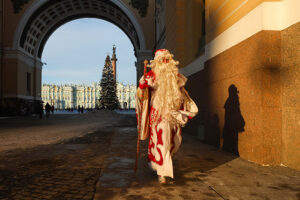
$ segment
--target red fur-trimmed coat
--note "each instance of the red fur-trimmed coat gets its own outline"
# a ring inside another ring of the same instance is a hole
[[[150,71],[140,79],[139,86],[137,93],[136,111],[138,124],[138,130],[141,140],[149,138],[148,155],[148,160],[154,170],[156,170],[158,175],[163,176],[167,176],[173,178],[173,170],[172,155],[177,152],[181,144],[182,139],[181,132],[181,127],[185,125],[188,121],[190,119],[197,115],[198,109],[195,103],[190,97],[184,87],[187,79],[181,74],[178,75],[178,83],[180,84],[184,99],[182,109],[176,111],[172,111],[172,115],[177,123],[171,123],[159,116],[157,116],[157,110],[152,104],[155,97],[155,75],[153,71]]]

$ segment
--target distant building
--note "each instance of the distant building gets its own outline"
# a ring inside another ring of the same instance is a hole
[[[92,109],[96,108],[100,98],[100,92],[101,88],[100,84],[94,83],[88,87],[87,85],[67,84],[63,85],[45,84],[42,85],[42,100],[44,104],[48,103],[58,109],[65,109],[78,108],[78,106],[82,106],[87,109]],[[135,108],[135,103],[136,85],[132,84],[130,85],[126,85],[117,82],[117,96],[119,100],[120,105],[122,109],[130,109]],[[113,48],[113,52],[111,62],[115,80],[116,78],[116,73],[117,69],[116,68],[117,65],[116,48],[114,44]]]
[[[117,83],[117,94],[119,101],[120,104],[122,109],[128,109],[135,108],[136,106],[135,96],[136,92],[136,85],[133,84],[129,85],[125,85],[122,83]]]
[[[101,88],[99,84],[94,83],[91,85],[85,85],[67,84],[63,85],[45,84],[42,85],[42,98],[44,105],[48,103],[58,109],[62,109],[75,108],[75,110],[78,106],[82,106],[87,109],[92,108],[92,109],[96,108],[100,97],[100,92]],[[117,83],[117,95],[122,109],[128,109],[135,108],[135,101],[136,85],[131,84],[125,85],[122,83]]]

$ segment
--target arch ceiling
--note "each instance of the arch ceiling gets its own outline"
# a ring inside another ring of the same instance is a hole
[[[141,38],[139,38],[136,29],[132,22],[122,10],[110,0],[52,0],[45,3],[41,6],[31,15],[24,28],[17,45],[26,51],[26,52],[35,57],[41,58],[44,46],[50,36],[57,28],[66,23],[75,19],[86,17],[90,17],[103,19],[115,24],[125,32],[130,39],[136,51],[140,48],[140,42]]]

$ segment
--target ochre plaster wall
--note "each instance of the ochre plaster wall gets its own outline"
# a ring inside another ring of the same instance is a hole
[[[222,144],[222,136],[225,114],[224,105],[228,96],[228,89],[231,84],[235,85],[239,92],[240,109],[245,122],[245,131],[239,134],[239,138],[238,143],[240,156],[252,161],[264,164],[279,164],[280,160],[281,131],[280,90],[280,86],[278,83],[280,76],[277,71],[280,66],[280,32],[263,31],[257,34],[206,62],[205,69],[194,75],[190,79],[188,85],[189,90],[192,96],[200,96],[196,99],[200,109],[200,118],[203,113],[203,120],[199,122],[205,125],[205,139],[208,143],[215,144]],[[198,79],[204,78],[199,89],[195,90],[192,85],[199,84]],[[219,132],[211,133],[211,127],[215,126],[216,121],[218,125]],[[270,118],[271,114],[274,117]]]
[[[9,96],[14,95],[18,95],[27,96],[27,72],[31,73],[31,95],[28,96],[34,96],[38,93],[38,87],[41,87],[41,83],[38,82],[41,80],[41,71],[40,69],[36,69],[36,92],[34,92],[34,86],[35,88],[34,81],[34,72],[35,68],[34,67],[27,64],[20,60],[14,59],[8,59],[8,58],[4,60],[4,94]]]
[[[130,0],[122,0],[125,4],[133,13],[136,18],[139,22],[143,30],[145,36],[145,40],[147,48],[148,49],[150,50],[154,48],[155,44],[155,1],[151,0],[149,1],[149,5],[147,10],[147,14],[145,17],[141,17],[139,14],[137,9],[134,9],[130,4],[129,6]]]
[[[166,48],[170,50],[174,55],[176,60],[180,60],[180,67],[185,66],[191,62],[199,55],[201,46],[200,46],[202,35],[202,15],[203,5],[202,0],[192,0],[188,1],[180,0],[166,0],[166,9],[165,13],[166,23]]]
[[[3,47],[1,46],[3,42],[2,40],[3,38],[2,39],[3,33],[2,35],[2,30],[3,24],[2,26],[3,20],[3,15],[0,15],[0,47]],[[0,11],[3,12],[2,3],[0,3]],[[0,64],[2,64],[1,62]]]
[[[281,32],[282,58],[282,63],[281,84],[281,91],[282,113],[282,163],[287,166],[300,170],[300,22],[286,29]]]
[[[4,33],[4,47],[11,47],[13,46],[13,42],[16,29],[18,25],[19,21],[27,8],[29,8],[30,4],[35,1],[34,0],[30,0],[27,4],[24,5],[22,10],[18,13],[14,13],[13,5],[11,1],[9,0],[4,0],[4,10],[5,14],[4,23],[5,28]]]
[[[17,65],[18,61],[15,59],[5,59],[4,62],[4,67],[3,71],[4,75],[3,74],[4,80],[3,84],[4,86],[4,94],[9,95],[16,95],[18,91],[17,89],[18,85],[18,69]]]
[[[17,74],[18,78],[18,95],[27,96],[34,96],[33,90],[34,86],[34,67],[27,64],[19,60],[18,63],[18,70]],[[30,88],[31,93],[29,94],[27,94],[27,73],[31,73],[31,90]]]
[[[36,68],[35,67],[36,72],[36,76],[35,76],[36,78],[35,83],[36,81],[35,85],[36,83],[35,91],[36,89],[35,93],[35,95],[37,98],[41,98],[42,82],[42,69]]]
[[[206,0],[206,28],[207,32],[206,37],[206,41],[207,43],[214,39],[219,35],[246,15],[259,5],[264,2],[271,2],[282,1],[280,0],[242,0],[226,1],[210,0]]]
[[[202,32],[202,13],[204,9],[203,0],[191,0],[187,1],[183,0],[166,0],[166,9],[165,13],[166,25],[166,48],[170,50],[174,54],[176,59],[181,61],[180,67],[186,66],[195,60],[194,59],[203,53],[202,49],[206,43],[207,44],[233,25],[259,5],[266,1],[279,1],[277,0],[253,0],[249,1],[245,0],[227,1],[208,0],[205,4],[206,8],[205,9],[205,36]]]
[[[300,70],[299,66],[300,60],[299,54],[300,48],[299,42],[300,36],[300,22],[282,31],[262,31],[258,33],[207,61],[204,69],[190,76],[187,84],[187,88],[191,96],[196,102],[199,107],[199,114],[185,129],[195,134],[200,134],[204,126],[204,140],[208,143],[222,148],[223,140],[223,131],[225,120],[225,112],[224,105],[229,95],[227,90],[232,83],[237,87],[241,114],[245,121],[244,131],[238,133],[238,150],[241,157],[254,162],[267,165],[278,165],[283,164],[291,168],[300,169],[300,142],[299,138],[300,122],[300,95],[299,91],[300,85]]]

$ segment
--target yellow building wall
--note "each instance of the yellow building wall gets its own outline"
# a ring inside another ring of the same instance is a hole
[[[18,65],[18,61],[15,59],[5,59],[4,61],[3,78],[4,78],[3,82],[4,88],[4,96],[5,94],[12,95],[16,95],[18,91]]]
[[[281,0],[236,0],[232,1],[220,0],[207,0],[205,4],[205,36],[202,35],[202,20],[203,16],[202,14],[204,10],[203,0],[191,0],[187,1],[183,0],[166,0],[166,8],[165,12],[166,30],[165,48],[169,49],[174,54],[176,59],[180,61],[180,67],[184,67],[194,61],[197,57],[203,53],[203,47],[240,20],[255,8],[264,2],[277,2]]]
[[[32,66],[22,61],[15,58],[6,58],[4,61],[4,95],[14,96],[19,95],[24,96],[35,96],[40,93],[41,85],[41,69],[35,68]],[[27,72],[31,73],[31,94],[29,95],[27,93]],[[36,74],[36,82],[34,82],[35,76],[35,72]],[[40,97],[40,94],[39,96],[36,97]]]
[[[37,98],[41,98],[42,82],[42,69],[39,68],[35,68],[36,72],[36,76],[34,77],[36,77],[35,84],[36,88],[35,86],[35,95]]]
[[[151,50],[154,48],[155,44],[155,2],[154,0],[150,0],[149,3],[148,9],[147,10],[147,14],[145,17],[141,17],[137,9],[132,8],[130,4],[130,0],[122,0],[125,4],[133,13],[135,17],[139,22],[143,30],[145,36],[145,40],[147,48],[147,49]]]
[[[201,53],[201,48],[204,46],[201,46],[202,34],[202,15],[203,5],[202,0],[192,0],[188,1],[180,0],[166,0],[166,9],[165,13],[166,23],[166,48],[170,50],[174,54],[176,59],[180,61],[180,67],[183,67],[191,62]]]
[[[3,10],[2,5],[2,1],[0,1],[0,13],[1,11],[0,18],[0,48],[2,44],[2,34],[3,36],[2,32],[2,28],[3,24],[2,26],[3,18],[3,14],[2,16]]]
[[[241,113],[246,123],[244,131],[238,134],[238,149],[241,157],[254,162],[266,165],[283,165],[300,170],[300,142],[299,138],[300,122],[300,92],[299,72],[300,56],[299,52],[300,42],[300,22],[287,23],[287,17],[285,13],[291,13],[291,17],[296,15],[291,5],[299,5],[298,1],[285,1],[281,4],[277,1],[269,1],[268,4],[261,5],[264,1],[255,0],[251,1],[240,0],[234,1],[226,1],[208,0],[206,6],[206,40],[207,46],[204,59],[203,67],[188,77],[189,79],[187,86],[189,92],[199,107],[199,114],[186,129],[197,135],[200,126],[205,126],[205,141],[221,148],[223,143],[223,130],[226,119],[224,105],[228,97],[228,89],[231,84],[235,85],[239,91],[238,93]],[[266,15],[265,11],[272,12],[272,8],[281,9],[280,5],[285,6],[282,13],[278,13],[278,19],[282,21],[280,26],[272,24],[272,20],[263,16],[256,16],[252,13]],[[252,34],[240,34],[249,30],[238,27],[241,19],[252,27],[254,18],[260,29]],[[235,43],[235,39],[241,35],[245,38]],[[261,6],[258,11],[256,6]],[[234,29],[229,28],[235,25]],[[250,18],[247,16],[251,12]],[[282,24],[291,24],[288,26]]]
[[[262,164],[279,165],[281,161],[281,110],[279,73],[280,63],[280,33],[275,31],[263,31],[214,57],[205,63],[205,69],[189,77],[188,90],[199,106],[199,117],[193,122],[194,128],[201,124],[205,127],[205,141],[210,144],[222,148],[225,136],[225,134],[233,135],[238,134],[238,139],[236,142],[232,137],[229,143],[237,142],[239,155],[244,158],[251,161]],[[241,114],[244,119],[245,123],[244,131],[238,133],[233,131],[229,133],[224,131],[224,124],[232,121],[236,124],[240,123],[238,116],[231,114],[226,119],[224,105],[229,96],[228,90],[233,83],[238,89],[239,104],[232,105],[231,109],[240,109]],[[268,50],[272,47],[272,51]]]
[[[281,48],[282,46],[281,57],[282,61],[280,77],[281,94],[280,94],[282,106],[282,157],[281,157],[283,165],[291,167],[300,170],[300,91],[300,33],[300,22],[290,27],[289,27],[281,32]]]
[[[207,29],[206,38],[206,42],[208,43],[219,35],[242,18],[259,5],[264,2],[273,1],[281,1],[279,0],[236,0],[232,1],[218,0],[207,0],[206,5],[206,31]]]
[[[31,0],[26,4],[24,5],[22,10],[18,13],[14,13],[13,5],[11,1],[5,0],[4,1],[4,11],[5,15],[4,22],[5,29],[4,32],[4,47],[12,47],[15,33],[18,23],[25,11],[30,5],[35,0]]]
[[[18,63],[18,70],[17,74],[18,78],[18,95],[27,96],[34,96],[34,90],[33,92],[34,84],[34,67],[32,66],[30,66],[22,61],[19,60]],[[29,94],[27,94],[27,73],[30,73],[31,75],[31,87],[30,89],[31,93]]]

